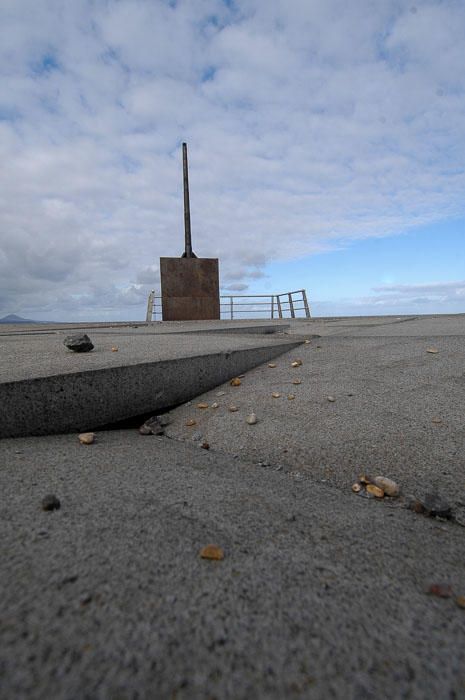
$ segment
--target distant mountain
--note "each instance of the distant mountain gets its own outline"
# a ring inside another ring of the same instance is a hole
[[[10,314],[0,319],[0,324],[14,324],[27,323],[32,324],[36,323],[40,323],[42,322],[23,318],[15,314]]]

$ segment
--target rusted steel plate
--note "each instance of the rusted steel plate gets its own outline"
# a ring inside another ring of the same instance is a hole
[[[218,259],[204,258],[160,258],[160,264],[162,299],[162,314],[163,320],[213,320],[220,319],[219,282]]]

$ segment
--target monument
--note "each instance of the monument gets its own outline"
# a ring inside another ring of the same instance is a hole
[[[218,258],[198,258],[192,249],[188,172],[187,143],[182,143],[183,163],[184,209],[185,249],[180,258],[160,257],[160,268],[162,304],[162,317],[164,321],[191,320],[214,320],[220,318]]]

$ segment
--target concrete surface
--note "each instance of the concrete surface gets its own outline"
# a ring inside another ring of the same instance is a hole
[[[0,438],[87,430],[149,412],[156,412],[168,408],[280,354],[288,348],[298,344],[300,340],[287,338],[280,334],[255,335],[251,333],[215,334],[211,332],[154,334],[147,327],[135,330],[88,330],[96,348],[87,353],[74,353],[62,344],[67,333],[63,331],[0,335]]]
[[[222,386],[171,412],[170,437],[140,436],[137,431],[99,431],[94,445],[80,446],[76,434],[0,441],[0,559],[0,697],[117,700],[147,699],[362,698],[465,698],[465,612],[454,599],[465,594],[465,529],[459,523],[424,517],[406,509],[404,500],[368,500],[351,493],[350,486],[360,470],[377,471],[398,480],[405,492],[421,493],[436,488],[451,504],[459,520],[464,521],[464,317],[441,317],[399,322],[394,319],[320,320],[291,324],[290,336],[322,335],[278,358],[275,370],[265,364],[247,373],[239,387]],[[199,558],[199,549],[210,542],[224,547],[225,560],[213,563]],[[50,513],[41,511],[41,498],[51,492],[61,498],[61,510]],[[443,599],[426,592],[436,582],[451,585],[453,596]],[[202,399],[222,403],[218,409],[196,409]],[[290,388],[297,398],[270,399],[271,390],[287,394]],[[260,421],[251,427],[244,420],[251,409]],[[224,409],[231,400],[240,407],[235,414]],[[187,430],[185,417],[195,416],[197,425]],[[294,356],[303,359],[301,368],[289,367]],[[205,438],[211,449],[198,447]],[[297,375],[301,385],[288,384]]]

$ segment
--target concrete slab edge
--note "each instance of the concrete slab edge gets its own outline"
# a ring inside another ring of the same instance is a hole
[[[223,383],[232,377],[268,361],[300,345],[302,340],[288,340],[268,346],[208,354],[191,357],[38,378],[0,384],[0,405],[3,409],[0,424],[0,438],[53,434],[86,430],[151,412],[155,413],[184,402]]]

